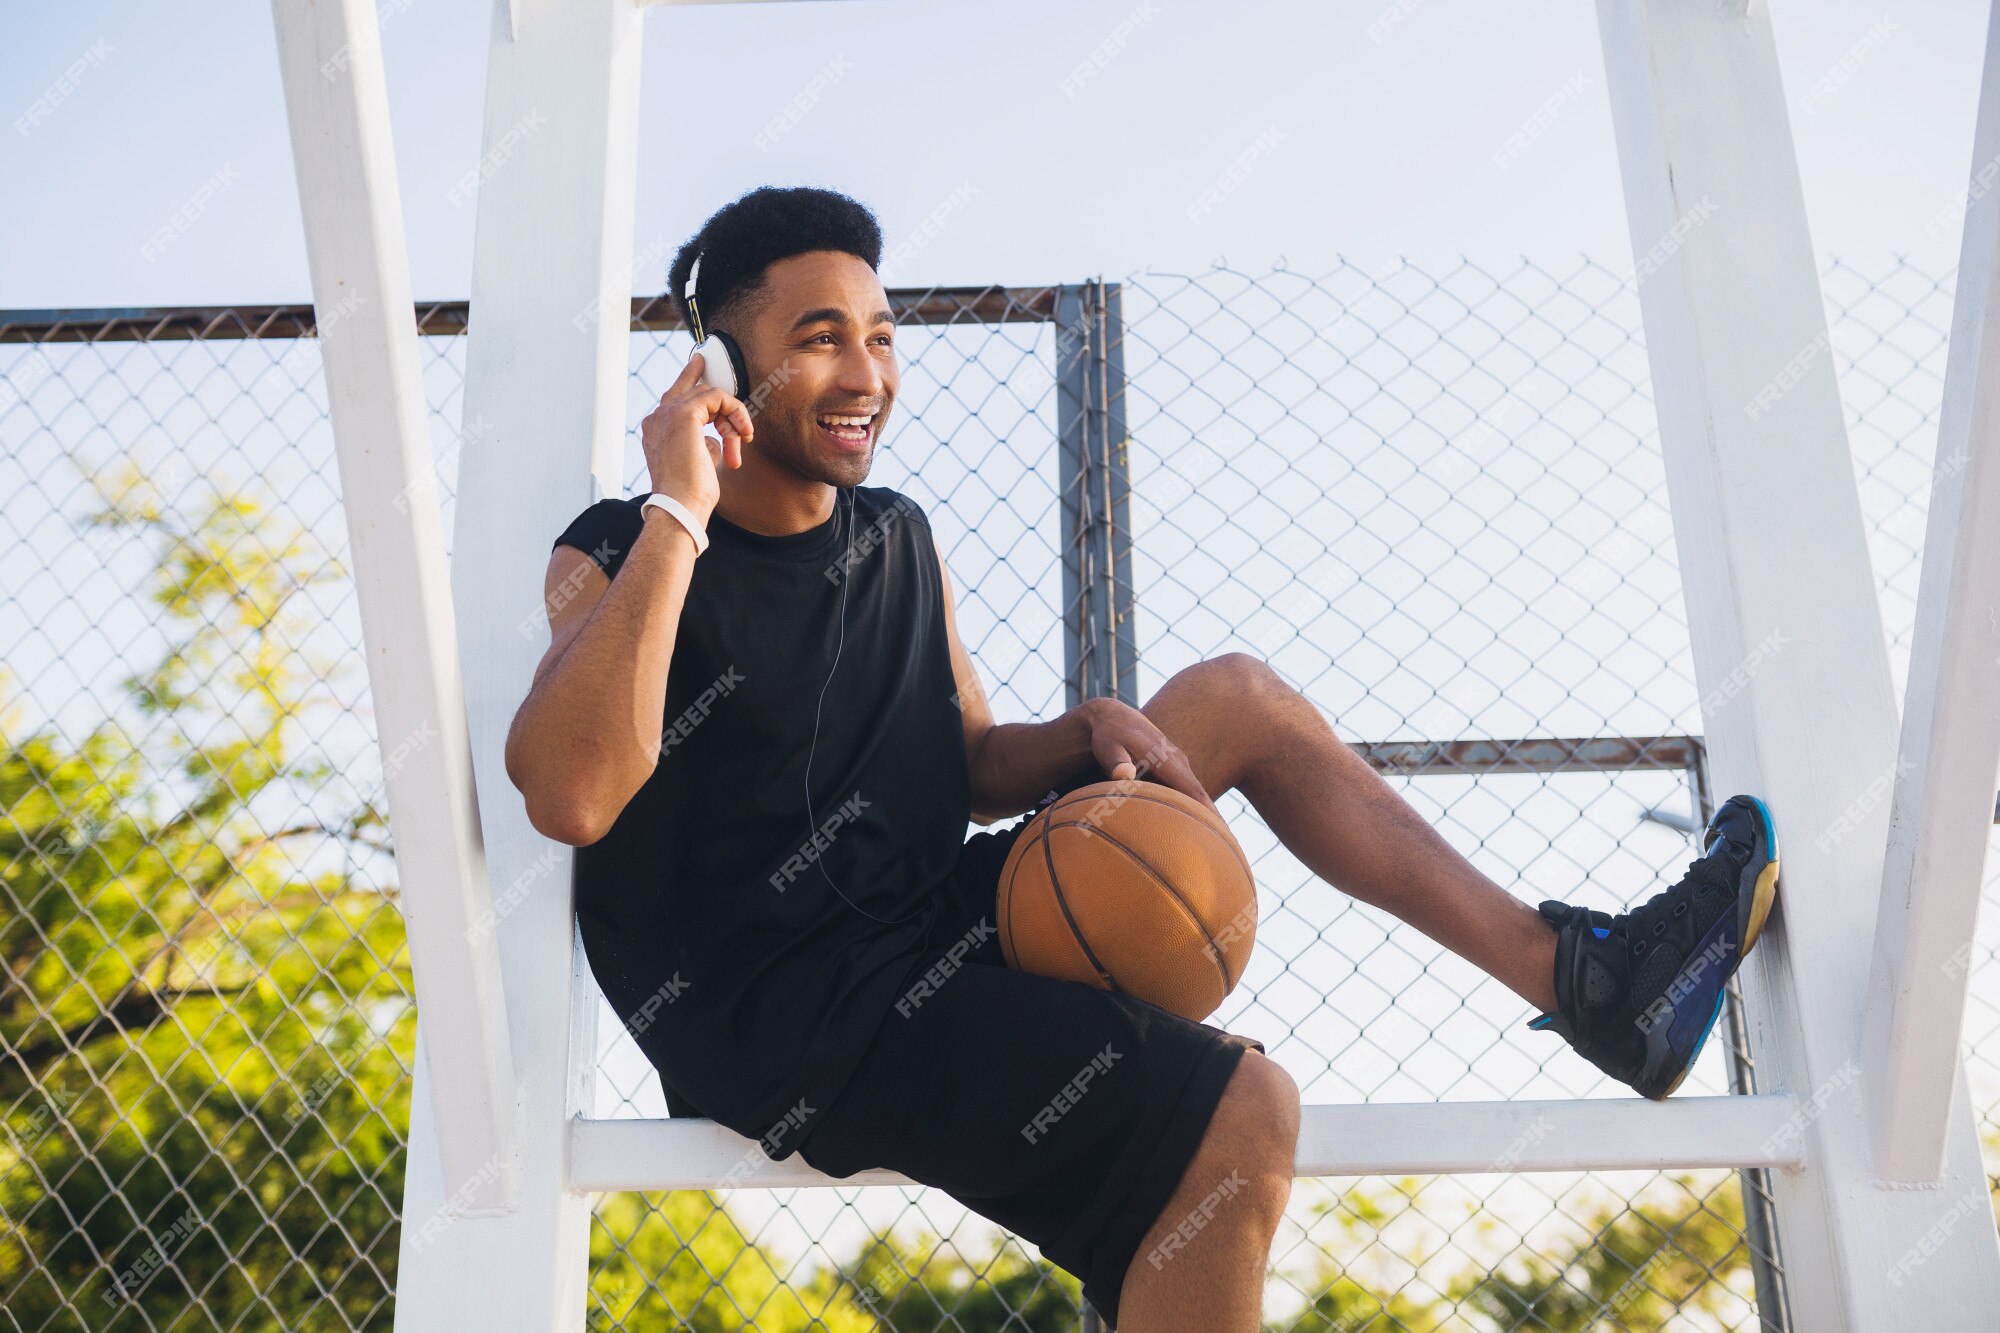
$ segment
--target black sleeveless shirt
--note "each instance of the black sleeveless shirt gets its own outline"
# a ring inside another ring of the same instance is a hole
[[[968,765],[945,627],[942,580],[928,519],[914,501],[888,488],[839,489],[831,518],[801,534],[759,535],[712,514],[709,549],[696,560],[667,675],[664,736],[658,765],[603,838],[575,852],[576,909],[587,957],[599,985],[663,1080],[672,1115],[705,1115],[789,1157],[853,1069],[920,958],[935,888],[957,862],[970,814]],[[556,541],[590,554],[613,579],[642,529],[641,496],[594,503]]]

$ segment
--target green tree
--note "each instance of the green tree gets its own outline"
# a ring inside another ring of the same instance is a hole
[[[1385,1291],[1341,1262],[1322,1256],[1304,1278],[1294,1282],[1314,1298],[1298,1316],[1265,1326],[1272,1333],[1429,1333],[1448,1326],[1452,1307],[1408,1281]],[[1315,1223],[1331,1219],[1339,1231],[1338,1253],[1348,1257],[1380,1252],[1384,1231],[1413,1211],[1409,1206],[1422,1182],[1404,1177],[1393,1190],[1378,1195],[1359,1185],[1310,1210]],[[1421,1263],[1421,1252],[1403,1253],[1398,1249],[1398,1259]]]
[[[1080,1285],[1075,1278],[1044,1260],[1030,1260],[1017,1242],[997,1240],[983,1263],[973,1266],[956,1247],[924,1234],[913,1245],[892,1234],[874,1239],[841,1271],[859,1303],[895,1333],[930,1333],[941,1328],[976,1333],[1056,1333],[1076,1328],[1081,1304]]]
[[[856,1292],[823,1268],[811,1269],[800,1279],[789,1276],[743,1234],[725,1205],[710,1191],[680,1191],[656,1195],[614,1194],[600,1200],[591,1231],[591,1328],[626,1331],[684,1329],[697,1333],[728,1333],[750,1329],[786,1333],[821,1330],[827,1333],[871,1333],[878,1321],[855,1300]]]
[[[1552,1254],[1520,1253],[1491,1268],[1469,1257],[1442,1275],[1431,1260],[1438,1249],[1403,1238],[1389,1247],[1396,1256],[1395,1277],[1370,1276],[1336,1258],[1322,1258],[1295,1284],[1315,1297],[1300,1316],[1266,1325],[1271,1333],[1429,1333],[1433,1330],[1487,1328],[1496,1333],[1603,1333],[1664,1328],[1677,1313],[1727,1314],[1738,1307],[1750,1289],[1740,1196],[1734,1186],[1711,1187],[1705,1196],[1698,1178],[1678,1174],[1670,1179],[1671,1199],[1602,1197],[1577,1218],[1582,1232]],[[1340,1228],[1335,1254],[1354,1257],[1382,1251],[1386,1238],[1411,1215],[1423,1181],[1406,1177],[1378,1195],[1356,1186],[1313,1211]],[[1490,1219],[1477,1223],[1482,1232],[1501,1225]]]
[[[11,1327],[34,1329],[386,1329],[392,1320],[415,1014],[384,814],[339,782],[322,745],[347,715],[342,667],[304,650],[346,578],[326,553],[237,488],[186,523],[130,469],[100,486],[104,504],[85,521],[141,539],[155,556],[145,594],[166,642],[80,741],[20,723],[21,708],[0,708],[0,1193],[0,1301]],[[608,1196],[593,1231],[595,1310],[631,1329],[815,1328],[852,1333],[875,1326],[836,1273],[817,1269],[789,1288],[711,1194],[682,1193],[649,1214],[638,1196]]]
[[[1679,1312],[1723,1313],[1739,1305],[1750,1288],[1740,1189],[1733,1183],[1704,1192],[1700,1181],[1683,1173],[1670,1177],[1671,1199],[1603,1200],[1580,1219],[1587,1236],[1565,1254],[1547,1259],[1533,1253],[1471,1282],[1462,1295],[1468,1307],[1488,1314],[1498,1328],[1570,1333],[1617,1329],[1657,1329]]]
[[[301,733],[306,718],[329,709],[328,670],[301,650],[310,591],[338,581],[339,569],[300,534],[283,540],[249,498],[220,501],[187,526],[131,477],[88,521],[143,536],[159,556],[147,594],[169,639],[157,662],[126,679],[122,704],[73,746],[50,727],[24,732],[15,709],[0,724],[0,1100],[10,1137],[0,1161],[0,1284],[9,1313],[24,1327],[124,1327],[295,1326],[298,1312],[329,1306],[357,1326],[381,1318],[393,1269],[412,1011],[401,924],[393,897],[357,876],[356,858],[383,851],[381,817],[365,806],[333,819],[316,812],[312,793],[331,776]]]

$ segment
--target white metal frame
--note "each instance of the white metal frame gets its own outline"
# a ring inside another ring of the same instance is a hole
[[[2000,1299],[2000,1253],[1991,1226],[1940,1226],[1986,1185],[1956,1046],[1965,993],[1956,942],[1970,938],[2000,750],[2000,462],[1993,447],[2000,194],[1969,211],[1939,460],[1963,475],[1941,479],[1927,540],[1918,639],[1902,742],[1831,359],[1827,332],[1768,13],[1755,1],[1599,0],[1600,24],[1634,253],[1669,253],[1640,288],[1697,673],[1705,697],[1777,629],[1787,650],[1763,654],[1736,701],[1706,721],[1719,790],[1763,793],[1784,834],[1785,893],[1742,977],[1760,1096],[1307,1107],[1297,1163],[1301,1175],[1769,1166],[1784,1238],[1795,1328],[1867,1333],[1917,1319],[1933,1330],[1981,1328]],[[273,0],[377,708],[385,744],[439,719],[442,739],[392,776],[390,792],[422,1018],[403,1219],[399,1327],[581,1328],[591,1192],[832,1183],[795,1158],[777,1164],[713,1123],[593,1119],[595,994],[573,933],[568,853],[535,835],[503,771],[502,741],[538,658],[542,547],[521,535],[554,532],[591,498],[620,492],[642,0],[494,0],[464,417],[490,426],[462,450],[455,553],[446,597],[374,10],[369,0]],[[2000,49],[1990,34],[1977,151],[2000,154]],[[1889,808],[1857,809],[1855,797],[1900,757],[1908,773]],[[471,928],[496,905],[487,876],[530,890],[502,898],[496,938]],[[1922,1282],[1896,1282],[1891,1265],[1920,1254]],[[474,816],[465,782],[467,757],[483,800]],[[866,1172],[847,1183],[904,1183],[891,1172]],[[1681,225],[1707,199],[1718,221]],[[1843,828],[1831,851],[1814,831]]]
[[[1794,1168],[1805,1164],[1798,1129],[1805,1117],[1796,1099],[1783,1095],[1690,1097],[1663,1103],[1630,1098],[1569,1100],[1323,1105],[1304,1107],[1296,1165],[1299,1177],[1761,1166]],[[794,1157],[772,1162],[741,1137],[709,1121],[576,1120],[571,1134],[571,1179],[575,1187],[594,1191],[702,1189],[727,1178],[736,1187],[776,1188],[836,1184],[909,1184],[906,1177],[889,1171],[864,1171],[835,1183]]]
[[[471,744],[423,384],[375,10],[363,2],[299,5],[278,0],[278,43],[365,647],[368,671],[386,777],[419,1008],[432,1037],[424,1061],[439,1115],[456,1128],[443,1153],[451,1177],[481,1180],[480,1199],[505,1207],[511,1200],[511,1173],[481,1170],[512,1136],[514,1079],[498,952],[491,934],[473,929],[492,905],[474,795]]]
[[[1599,0],[1600,30],[1634,254],[1679,241],[1639,291],[1700,697],[1721,697],[1717,683],[1746,671],[1747,684],[1703,722],[1717,791],[1760,793],[1780,830],[1784,886],[1762,941],[1739,972],[1760,1090],[1789,1094],[1813,1110],[1803,1129],[1806,1165],[1770,1175],[1796,1329],[1872,1333],[1917,1320],[1932,1328],[1986,1328],[2000,1297],[2000,1248],[1991,1225],[1939,1226],[1974,1189],[1986,1216],[1985,1176],[1956,1050],[1934,1069],[1945,1171],[1930,1190],[1892,1190],[1874,1177],[1863,1072],[1857,1068],[1889,810],[1863,795],[1897,760],[1897,708],[1776,51],[1765,6],[1704,0]],[[1894,1281],[1890,1266],[1911,1253],[1921,1255],[1921,1283]],[[1683,227],[1698,207],[1718,220]]]
[[[1986,190],[1970,201],[1966,214],[1895,788],[1892,801],[1862,1050],[1874,1122],[1876,1171],[1885,1180],[1936,1184],[1945,1172],[1946,1134],[1989,838],[1993,793],[2000,780],[2000,328],[2000,194]],[[2000,156],[2000,17],[1998,8],[1989,25],[1971,174]]]

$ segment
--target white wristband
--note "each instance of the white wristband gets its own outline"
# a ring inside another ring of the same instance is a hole
[[[692,511],[674,497],[661,492],[652,492],[641,504],[642,517],[645,508],[656,507],[671,515],[685,528],[695,543],[697,557],[706,550],[710,540]]]

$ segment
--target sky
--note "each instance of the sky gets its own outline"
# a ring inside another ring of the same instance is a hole
[[[1630,261],[1594,7],[1439,0],[1191,5],[1181,0],[1028,0],[1002,7],[948,0],[789,0],[779,3],[660,6],[647,17],[634,251],[665,238],[637,280],[656,290],[672,250],[724,201],[760,184],[813,184],[844,190],[874,207],[893,246],[943,205],[948,220],[900,272],[904,284],[1041,284],[1144,270],[1328,268],[1334,259],[1571,257],[1580,252],[1619,266]],[[0,1],[0,181],[0,308],[305,301],[309,286],[269,5],[259,0],[174,4]],[[1985,10],[1972,0],[1938,0],[1891,9],[1841,0],[1780,4],[1773,15],[1815,245],[1822,254],[1902,255],[1949,264],[1959,237],[1929,226],[1967,178]],[[475,206],[452,186],[479,162],[488,0],[379,0],[414,292],[421,299],[461,298],[468,291]],[[164,245],[148,244],[208,181],[221,181],[194,222]],[[1504,145],[1535,117],[1544,126],[1518,154]],[[1240,181],[1207,206],[1199,201],[1240,162]],[[766,132],[803,93],[806,113]]]

